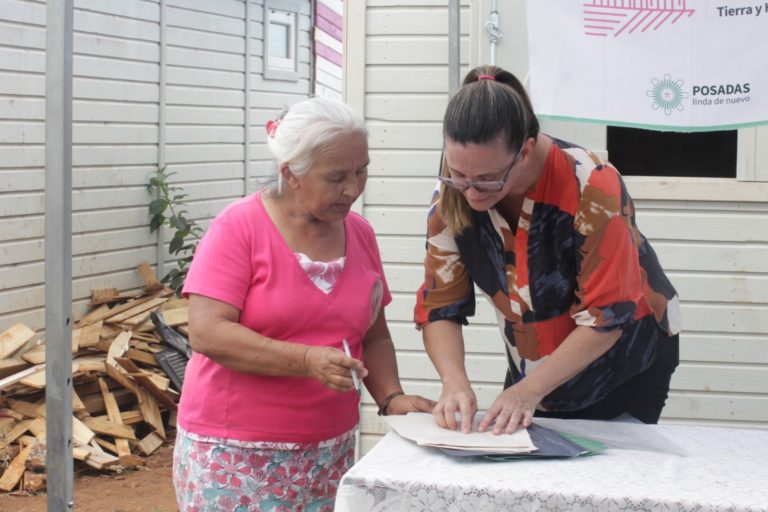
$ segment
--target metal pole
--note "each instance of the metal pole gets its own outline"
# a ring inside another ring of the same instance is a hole
[[[45,286],[46,378],[47,488],[47,509],[51,511],[71,511],[73,507],[72,408],[73,385],[72,380],[71,326],[72,300],[72,97],[73,35],[73,0],[61,0],[47,2],[46,61],[45,162]]]
[[[490,40],[490,60],[489,64],[496,65],[496,51],[498,43],[502,36],[503,35],[500,29],[499,16],[497,5],[497,0],[492,0],[491,11],[489,16],[489,20],[486,24],[486,28],[489,34]]]
[[[250,0],[246,0],[245,7],[245,35],[244,100],[244,177],[243,196],[247,196],[250,190],[251,172],[251,92],[251,74],[252,70],[251,61],[251,43],[252,31],[251,27],[252,9],[252,4]]]
[[[159,45],[160,53],[159,57],[158,124],[158,168],[163,169],[166,165],[166,123],[167,75],[167,0],[160,0],[160,24]],[[157,263],[156,268],[157,275],[162,278],[165,274],[164,270],[165,264],[165,252],[166,254],[164,227],[162,225],[157,231],[156,260]],[[162,193],[158,190],[156,197],[160,197]]]
[[[460,30],[460,0],[449,0],[449,50],[448,61],[449,83],[449,97],[451,97],[458,91],[460,83],[460,39],[461,35]]]

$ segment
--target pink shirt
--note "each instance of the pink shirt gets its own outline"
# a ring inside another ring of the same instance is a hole
[[[346,240],[345,266],[331,292],[326,294],[313,283],[270,219],[258,193],[234,202],[216,217],[198,246],[183,289],[184,295],[193,293],[223,301],[239,309],[241,324],[265,336],[286,342],[342,348],[342,339],[348,339],[353,357],[362,359],[362,340],[381,308],[391,301],[374,233],[368,222],[352,211],[345,220]],[[314,379],[299,377],[276,377],[241,373],[227,368],[196,352],[187,366],[177,421],[183,429],[194,434],[247,441],[276,441],[295,442],[318,441],[337,436],[353,428],[359,420],[358,399],[354,391],[343,393],[330,390]]]

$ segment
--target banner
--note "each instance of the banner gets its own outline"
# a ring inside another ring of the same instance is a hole
[[[527,4],[531,95],[535,111],[543,118],[587,121],[671,131],[702,131],[735,128],[768,123],[768,1],[718,0],[529,0]]]

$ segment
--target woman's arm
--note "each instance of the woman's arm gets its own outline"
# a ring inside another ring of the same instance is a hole
[[[350,369],[354,367],[365,378],[366,371],[361,362],[346,356],[342,350],[332,347],[321,347],[281,341],[263,336],[239,323],[240,310],[224,302],[196,294],[189,294],[189,317],[190,343],[193,350],[232,370],[245,373],[274,376],[298,376],[315,378],[331,389],[344,392],[353,388]]]
[[[556,388],[570,379],[609,350],[621,336],[621,329],[602,332],[590,327],[578,326],[570,333],[559,347],[539,366],[523,379],[500,394],[488,410],[485,417],[479,425],[479,431],[486,431],[494,420],[493,434],[499,434],[503,432],[513,433],[519,425],[526,427],[530,426],[535,408],[542,399]]]
[[[397,392],[402,393],[403,389],[400,382],[394,346],[388,329],[383,307],[376,320],[367,333],[363,341],[363,352],[368,372],[367,376],[364,380],[366,387],[376,403],[380,405],[390,395]],[[436,402],[420,396],[403,394],[396,396],[390,400],[384,412],[388,414],[404,414],[411,411],[431,412]]]
[[[433,411],[433,415],[438,425],[444,428],[456,429],[457,425],[455,415],[456,411],[461,413],[461,430],[465,433],[470,432],[473,419],[477,411],[476,397],[467,375],[464,362],[465,352],[461,325],[450,320],[439,320],[423,326],[423,338],[426,350],[440,376],[443,386],[441,396]]]

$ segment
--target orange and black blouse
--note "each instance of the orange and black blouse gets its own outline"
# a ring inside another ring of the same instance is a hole
[[[475,310],[475,285],[489,300],[496,310],[509,361],[508,384],[519,381],[552,353],[577,326],[588,326],[600,330],[623,329],[618,342],[604,355],[544,398],[541,405],[550,410],[578,410],[600,400],[619,384],[650,367],[658,344],[679,331],[680,319],[678,295],[660,265],[652,246],[636,227],[633,202],[620,175],[613,166],[584,149],[555,138],[538,183],[526,194],[518,223],[514,231],[498,211],[471,212],[471,226],[458,235],[448,229],[438,213],[439,189],[435,191],[428,217],[427,252],[424,263],[426,279],[419,290],[414,315],[417,326],[446,318],[466,325]]]

